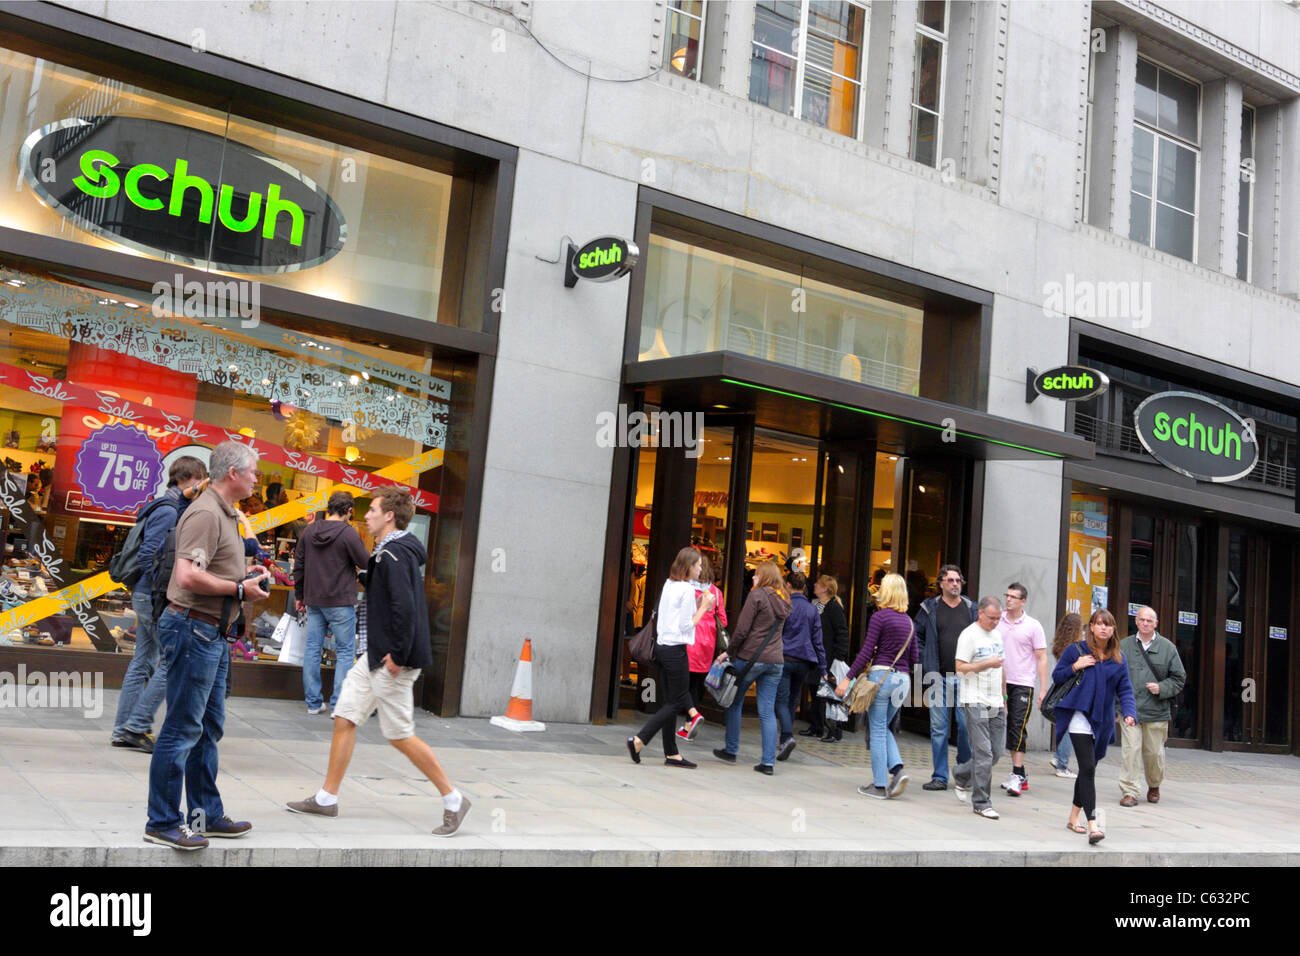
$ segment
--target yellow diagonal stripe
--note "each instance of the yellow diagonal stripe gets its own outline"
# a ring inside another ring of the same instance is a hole
[[[72,586],[28,602],[0,615],[0,634],[63,612],[74,606],[91,600],[123,586],[112,581],[106,570]],[[257,533],[300,519],[310,512],[323,509],[334,490],[361,491],[351,486],[336,484],[292,502],[249,517],[248,522]],[[441,449],[435,449],[396,463],[376,472],[378,476],[405,483],[420,473],[442,464],[444,454]]]

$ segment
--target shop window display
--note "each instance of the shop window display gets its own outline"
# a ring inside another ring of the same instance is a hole
[[[271,633],[285,608],[292,610],[291,562],[297,535],[318,516],[331,489],[348,488],[358,497],[353,522],[370,548],[363,516],[372,490],[388,482],[411,486],[419,511],[411,526],[431,553],[432,599],[449,605],[456,549],[435,539],[452,397],[452,367],[418,350],[349,341],[283,318],[243,328],[236,322],[156,314],[148,299],[111,285],[67,282],[58,277],[0,267],[0,455],[5,467],[0,484],[0,526],[5,542],[5,563],[0,585],[0,643],[130,653],[135,623],[128,593],[107,579],[106,564],[121,547],[140,507],[164,489],[170,462],[186,454],[206,462],[212,446],[226,439],[245,441],[259,453],[260,486],[242,505],[247,530],[278,582],[267,600],[244,607],[243,659],[276,659]]]

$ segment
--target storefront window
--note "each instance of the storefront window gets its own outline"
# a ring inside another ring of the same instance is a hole
[[[1103,496],[1076,493],[1071,494],[1066,606],[1066,613],[1077,613],[1086,622],[1095,610],[1109,607],[1109,589],[1107,556],[1110,537],[1108,499]],[[1142,572],[1135,566],[1134,570],[1135,578]]]
[[[455,309],[441,309],[454,177],[448,174],[244,118],[237,102],[228,112],[188,103],[132,85],[12,51],[0,50],[0,177],[15,187],[0,192],[0,225],[227,274],[253,276],[262,282],[312,295],[438,321],[456,322]]]
[[[641,332],[640,360],[727,350],[910,395],[919,395],[923,310],[744,259],[672,237],[651,235]]]
[[[357,500],[352,521],[368,546],[373,546],[362,518],[372,489],[387,481],[410,487],[418,504],[411,528],[429,551],[431,615],[435,633],[446,630],[455,576],[460,502],[454,499],[450,525],[439,519],[445,502],[459,497],[443,458],[469,440],[452,426],[453,412],[472,400],[473,388],[452,364],[409,345],[355,341],[285,317],[246,328],[179,316],[155,317],[144,301],[113,285],[64,282],[52,276],[0,268],[0,456],[5,464],[3,527],[5,546],[0,643],[131,652],[135,621],[126,593],[106,578],[106,564],[119,550],[142,504],[165,490],[170,463],[187,454],[206,463],[213,445],[228,439],[245,441],[259,453],[260,486],[240,507],[279,581],[268,600],[244,607],[244,660],[276,660],[273,627],[292,602],[290,581],[296,536],[319,515],[330,490],[352,490]],[[37,599],[79,584],[89,601],[51,604]]]

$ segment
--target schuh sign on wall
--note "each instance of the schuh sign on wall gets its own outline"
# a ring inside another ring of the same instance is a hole
[[[1141,443],[1153,457],[1170,469],[1198,480],[1220,483],[1234,481],[1250,473],[1258,461],[1259,451],[1253,425],[1222,404],[1210,398],[1190,392],[1170,391],[1149,396],[1134,412],[1134,424]]]

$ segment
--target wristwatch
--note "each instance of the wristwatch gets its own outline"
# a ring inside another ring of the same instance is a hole
[[[241,580],[237,585],[237,598],[238,602],[243,603],[244,601],[245,591],[244,584]]]

